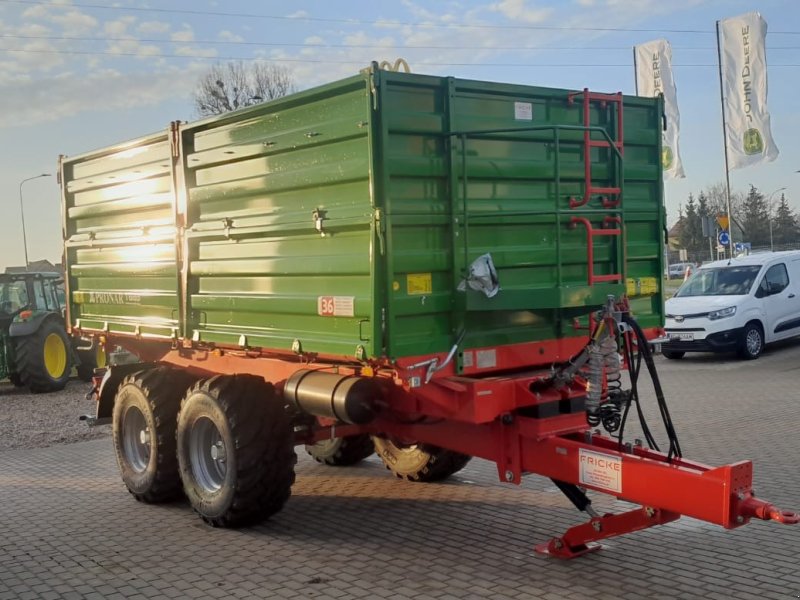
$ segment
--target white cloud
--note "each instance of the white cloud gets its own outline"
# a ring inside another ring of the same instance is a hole
[[[161,21],[146,21],[140,23],[137,28],[137,31],[145,35],[160,34],[167,33],[171,28],[169,23]]]
[[[180,95],[188,95],[196,84],[199,69],[182,67],[154,73],[150,69],[135,72],[127,71],[123,73],[116,70],[105,70],[87,75],[69,74],[57,77],[41,78],[34,81],[0,83],[0,95],[4,100],[4,109],[0,114],[0,129],[52,121],[82,113],[90,114],[100,110],[115,110],[154,105]]]
[[[222,30],[217,34],[217,38],[221,41],[230,42],[243,42],[244,38],[228,30]]]
[[[83,13],[75,9],[61,10],[68,7],[65,5],[44,4],[40,5],[35,5],[22,11],[22,19],[30,21],[35,20],[47,21],[59,25],[65,35],[81,35],[97,27],[98,23],[97,19],[89,14]]]
[[[194,41],[194,31],[190,28],[186,28],[174,32],[170,35],[170,39],[175,42],[189,42]]]
[[[204,47],[204,48],[187,45],[188,46],[178,46],[175,50],[175,54],[182,56],[203,57],[213,58],[218,56],[218,49],[211,47]]]
[[[553,9],[549,8],[536,8],[528,3],[526,0],[503,0],[490,6],[490,10],[499,12],[510,20],[530,24],[540,24],[547,20],[553,13]]]
[[[137,21],[136,17],[130,16],[124,16],[113,21],[109,21],[103,24],[103,29],[106,34],[113,37],[122,36],[128,34],[128,29]]]

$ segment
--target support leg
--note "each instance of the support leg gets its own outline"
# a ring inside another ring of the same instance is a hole
[[[538,553],[551,555],[565,559],[574,558],[590,552],[598,550],[601,546],[594,543],[600,540],[667,523],[678,519],[680,514],[646,506],[623,513],[617,514],[609,514],[599,517],[594,517],[586,523],[572,527],[563,536],[552,539],[548,542],[535,547]]]

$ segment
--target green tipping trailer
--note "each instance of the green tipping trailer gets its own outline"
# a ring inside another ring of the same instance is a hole
[[[661,285],[664,218],[661,163],[662,101],[648,98],[607,96],[595,101],[565,90],[376,71],[196,123],[175,125],[168,131],[97,152],[63,159],[62,174],[71,322],[77,329],[170,340],[315,353],[361,360],[429,355],[448,351],[459,338],[462,350],[586,336],[573,322],[612,295],[627,294],[642,325],[661,326],[663,301]],[[461,284],[476,259],[489,254],[500,289],[494,296]],[[614,192],[597,193],[579,207],[589,186]]]
[[[594,516],[540,549],[566,558],[587,552],[589,542],[690,516],[733,529],[755,517],[795,524],[800,518],[752,497],[752,465],[746,461],[713,469],[684,459],[658,381],[648,340],[658,334],[663,318],[662,251],[664,224],[661,156],[662,100],[380,71],[375,64],[358,76],[189,125],[175,121],[166,131],[103,150],[60,160],[70,333],[137,353],[141,364],[110,366],[96,382],[97,411],[90,422],[109,420],[123,483],[138,500],[155,503],[184,495],[203,520],[215,526],[243,526],[278,513],[290,495],[298,444],[325,465],[351,465],[375,453],[396,476],[418,482],[440,481],[463,468],[474,455],[495,462],[501,481],[518,484],[527,473],[548,476],[576,507]],[[647,447],[622,439],[630,406],[639,401],[637,378],[646,363],[670,446],[664,453],[646,432]],[[643,506],[620,514],[596,515],[586,492],[602,492]],[[630,365],[630,388],[623,389],[622,366]]]

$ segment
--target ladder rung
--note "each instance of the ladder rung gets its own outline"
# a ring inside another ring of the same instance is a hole
[[[593,229],[589,232],[592,237],[597,236],[604,236],[621,235],[621,229]]]
[[[613,145],[606,140],[589,140],[588,145],[591,147],[611,147]],[[620,142],[616,141],[612,144],[615,146],[619,149],[622,149],[623,145]]]
[[[619,281],[623,278],[621,274],[611,274],[607,275],[593,275],[592,278],[593,282],[617,281]]]
[[[620,194],[622,190],[618,187],[590,187],[588,191],[591,194]]]

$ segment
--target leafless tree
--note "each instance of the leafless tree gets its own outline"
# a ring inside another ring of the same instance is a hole
[[[296,90],[291,72],[285,67],[261,61],[246,63],[239,61],[232,61],[224,64],[215,64],[201,77],[194,93],[195,110],[200,117],[220,114],[284,96]]]

